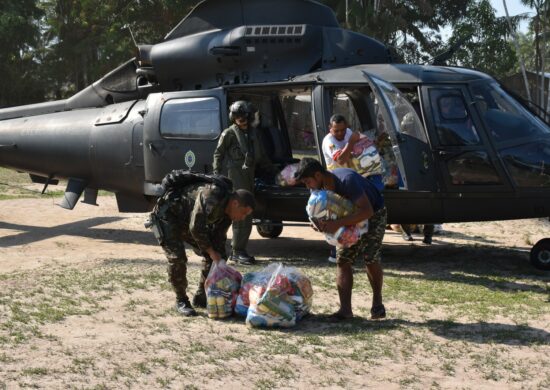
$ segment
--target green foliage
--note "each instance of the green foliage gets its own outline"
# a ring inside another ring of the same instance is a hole
[[[348,0],[348,28],[371,36],[396,49],[405,62],[422,63],[429,61],[435,54],[442,49],[442,38],[439,31],[445,26],[451,24],[463,15],[468,5],[473,4],[473,0],[458,1],[422,0],[400,0],[358,1]],[[345,0],[325,0],[324,3],[335,10],[340,22],[345,25],[346,17]]]
[[[482,0],[467,7],[465,14],[454,24],[454,33],[450,41],[451,45],[465,37],[466,41],[451,60],[450,64],[474,68],[498,77],[512,73],[517,63],[517,58],[512,45],[508,40],[509,34],[509,28],[505,17],[496,17],[495,12],[488,0]]]
[[[108,2],[97,0],[47,0],[40,2],[45,14],[44,29],[47,40],[44,44],[43,59],[44,65],[51,70],[50,81],[54,88],[50,93],[52,98],[58,99],[67,97],[87,86],[121,64],[134,56],[135,48],[130,31],[134,34],[137,43],[155,43],[161,40],[164,35],[183,18],[198,1],[164,1],[156,0],[141,2],[114,0]]]
[[[0,72],[5,82],[0,83],[0,107],[38,101],[43,97],[43,86],[40,81],[38,64],[35,60],[35,50],[39,37],[39,29],[36,21],[41,17],[41,12],[38,7],[35,0],[2,0],[0,4]]]
[[[139,1],[117,0],[2,0],[0,15],[0,71],[8,82],[0,84],[0,107],[66,98],[89,85],[134,56],[135,50],[130,29],[138,43],[154,44],[160,41],[200,0],[157,0]],[[497,18],[488,0],[348,0],[348,14],[345,0],[319,0],[335,11],[340,24],[352,30],[369,35],[394,48],[403,61],[413,63],[428,63],[447,47],[461,40],[466,42],[451,60],[451,64],[476,68],[500,77],[517,67],[516,55],[508,42],[508,29],[505,18]],[[531,41],[539,45],[541,31],[547,18],[543,17],[547,0],[526,0],[522,1],[538,10],[532,21],[535,35]],[[449,42],[444,42],[440,32],[445,28],[452,28],[454,32]],[[540,49],[532,49],[529,59],[540,62]]]

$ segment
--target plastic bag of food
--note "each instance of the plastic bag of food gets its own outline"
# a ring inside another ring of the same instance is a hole
[[[329,171],[339,168],[350,168],[365,177],[373,175],[384,174],[384,169],[383,162],[374,142],[364,135],[361,135],[361,137],[354,145],[349,159],[343,165],[337,162],[343,152],[342,148],[336,151],[332,154],[333,163],[327,167]]]
[[[272,270],[270,278],[266,286],[258,285],[253,286],[249,291],[249,299],[250,305],[245,323],[252,326],[267,327],[290,327],[295,325],[297,320],[302,319],[311,309],[313,291],[309,279],[298,270],[292,267],[286,267],[279,263],[274,265],[274,271],[272,267],[268,271]]]
[[[363,176],[369,176],[383,173],[382,161],[374,142],[367,137],[363,137],[353,146],[352,157],[349,163],[350,167]]]
[[[225,261],[221,261],[213,264],[205,282],[205,287],[207,298],[207,311],[209,318],[225,318],[231,316],[236,303],[236,301],[242,278],[242,275],[235,269],[227,265]]]
[[[270,280],[271,276],[279,264],[272,263],[260,271],[247,273],[243,276],[239,293],[236,301],[235,312],[239,315],[246,317],[247,315],[251,300],[256,303],[259,298],[262,295]]]
[[[311,193],[306,209],[309,218],[313,224],[318,225],[318,222],[324,220],[335,220],[346,216],[350,214],[354,211],[355,207],[352,202],[331,191],[323,190],[318,190]],[[368,220],[359,222],[355,225],[342,227],[337,230],[334,234],[325,233],[325,238],[328,243],[334,246],[345,248],[354,245],[358,240],[360,236],[368,231]]]
[[[281,186],[292,186],[296,185],[296,180],[293,175],[297,172],[300,163],[295,163],[291,164],[285,166],[277,175],[276,179],[276,183]]]

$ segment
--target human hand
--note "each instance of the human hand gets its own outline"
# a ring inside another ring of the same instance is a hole
[[[319,230],[322,232],[326,233],[333,234],[341,227],[339,222],[336,220],[321,220],[323,221],[319,221]]]
[[[218,252],[212,248],[208,248],[207,252],[209,256],[215,264],[218,264],[221,259],[222,261],[222,257],[219,252]]]
[[[359,132],[355,131],[354,131],[350,137],[348,141],[348,143],[352,145],[359,141],[359,140],[361,136]]]

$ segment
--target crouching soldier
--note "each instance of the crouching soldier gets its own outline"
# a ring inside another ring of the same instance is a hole
[[[213,261],[217,262],[226,257],[225,247],[227,231],[233,221],[242,221],[253,212],[255,206],[254,195],[248,191],[240,189],[233,192],[231,181],[223,176],[210,176],[182,171],[173,171],[163,179],[164,194],[158,201],[151,215],[151,227],[168,259],[168,274],[169,280],[176,293],[176,309],[184,316],[197,315],[187,295],[187,260],[184,243],[191,245],[195,252],[203,257],[199,287],[193,298],[193,306],[206,307],[206,296],[204,284]]]

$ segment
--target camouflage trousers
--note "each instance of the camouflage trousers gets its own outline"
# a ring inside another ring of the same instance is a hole
[[[188,286],[187,273],[187,263],[188,261],[185,250],[185,242],[189,243],[197,254],[203,256],[199,284],[197,292],[204,291],[204,283],[208,275],[212,264],[212,260],[206,252],[201,252],[194,244],[194,240],[183,222],[184,220],[177,211],[177,205],[171,204],[170,200],[160,199],[151,215],[151,219],[154,226],[153,230],[157,229],[155,235],[165,254],[168,260],[168,265],[167,269],[169,281],[175,292],[178,300],[187,296],[186,291]],[[223,248],[213,247],[225,258],[225,241],[223,241]]]
[[[381,262],[381,253],[382,243],[385,232],[387,217],[387,211],[385,207],[375,212],[375,213],[369,220],[369,227],[368,232],[362,235],[359,239],[357,243],[348,248],[339,248],[337,251],[337,264],[354,263],[357,258],[363,256],[367,265]]]

